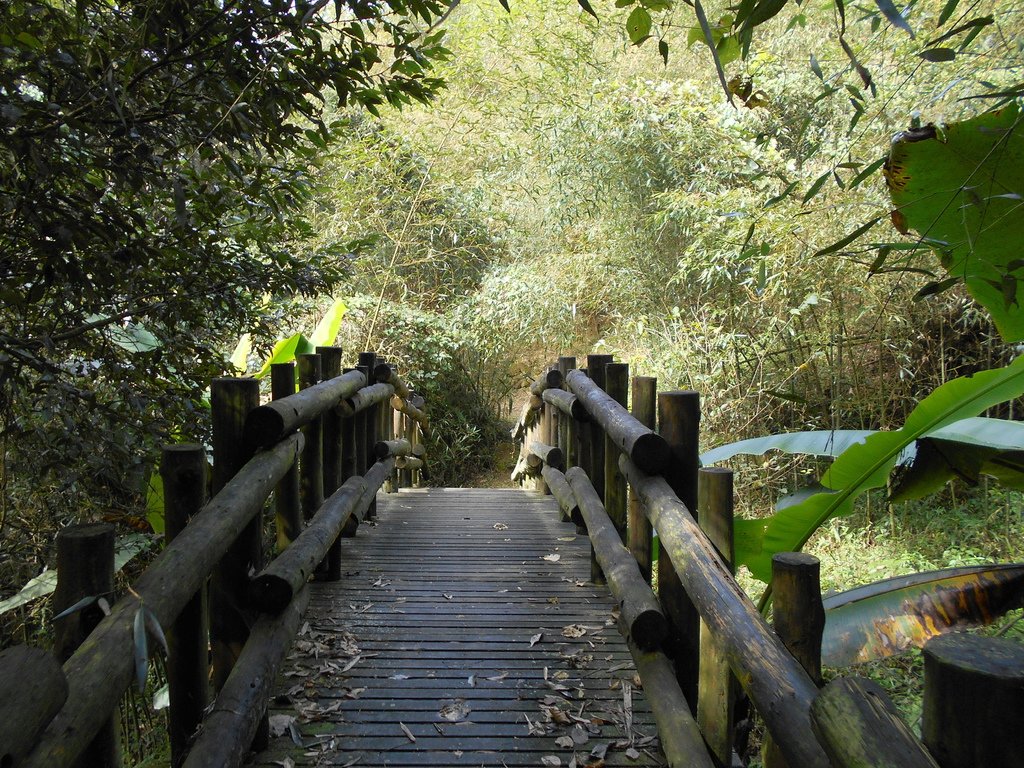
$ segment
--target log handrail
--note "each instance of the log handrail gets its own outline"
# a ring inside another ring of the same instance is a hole
[[[339,536],[351,535],[370,510],[378,489],[397,490],[399,473],[413,483],[425,469],[425,450],[420,438],[428,423],[421,398],[412,394],[389,366],[386,381],[367,385],[367,375],[357,369],[340,374],[340,348],[318,348],[314,367],[323,354],[335,376],[305,388],[262,405],[221,395],[223,423],[238,424],[236,445],[219,437],[233,457],[252,455],[233,475],[217,468],[217,442],[213,453],[222,488],[184,525],[177,523],[165,548],[64,665],[60,682],[66,681],[67,697],[55,697],[51,709],[19,748],[17,766],[47,767],[74,763],[110,716],[135,676],[134,637],[141,616],[147,625],[171,628],[217,568],[238,567],[239,542],[254,528],[271,493],[284,494],[285,507],[298,506],[287,498],[298,494],[293,471],[298,465],[305,500],[316,499],[317,506],[303,530],[278,531],[279,555],[253,580],[244,571],[223,581],[220,587],[243,584],[242,593],[234,595],[236,606],[265,614],[241,642],[241,655],[223,673],[226,679],[206,717],[204,735],[189,749],[187,734],[171,734],[174,764],[232,766],[240,764],[264,716],[274,669],[286,653],[308,603],[307,579],[340,577],[336,552]],[[193,498],[203,499],[204,471],[193,471],[175,483],[173,499],[189,497],[188,483],[197,484]],[[333,444],[310,454],[321,466],[299,466],[298,458],[310,436]],[[367,446],[370,463],[378,443],[386,455],[356,475],[356,447]],[[166,449],[166,457],[183,451],[205,467],[200,446]],[[219,379],[219,392],[236,380],[248,396],[252,393],[251,379]],[[392,399],[399,390],[409,397],[395,404],[400,418],[390,418]],[[322,490],[306,495],[310,481],[329,488],[326,501]],[[295,374],[291,363],[288,371],[275,371],[278,383]],[[405,457],[405,471],[396,473],[397,457]],[[338,422],[320,431],[328,416]],[[379,365],[373,372],[381,378],[386,374]],[[208,665],[205,650],[200,663]]]
[[[595,447],[603,434],[630,486],[630,509],[628,541],[641,573],[650,581],[650,534],[657,532],[663,560],[704,623],[699,634],[713,645],[708,657],[727,661],[708,665],[710,674],[708,691],[729,691],[729,672],[735,675],[771,734],[764,763],[770,768],[786,764],[803,768],[902,767],[935,766],[926,746],[902,723],[883,691],[872,686],[869,692],[855,678],[841,678],[820,690],[813,663],[795,655],[755,608],[688,507],[697,499],[695,468],[691,479],[681,472],[675,451],[694,452],[696,443],[679,443],[695,434],[700,410],[677,417],[671,412],[672,398],[694,393],[668,393],[667,411],[669,443],[653,430],[657,381],[645,376],[635,378],[634,417],[625,407],[625,396],[605,393],[604,384],[565,364],[564,389],[545,385],[544,373],[530,385],[530,397],[510,435],[521,447],[513,482],[554,494],[565,521],[572,518],[581,533],[589,533],[592,543],[594,579],[607,577],[614,595],[622,601],[623,589],[619,576],[601,572],[616,566],[608,553],[625,554],[599,495],[610,488],[590,481],[612,462],[597,464]],[[655,649],[646,652],[630,639],[630,647],[651,703],[670,764],[719,765],[725,757],[709,758],[705,746],[691,735],[712,723],[690,717],[697,701],[687,702],[675,680],[681,668]],[[731,500],[708,490],[700,502],[716,509],[701,510],[712,526],[720,515],[731,515]],[[567,458],[565,474],[539,458],[551,448]],[[731,704],[714,708],[728,724],[713,723],[715,731],[731,727]],[[550,446],[540,443],[552,414],[559,420]],[[725,485],[731,497],[731,474],[725,470],[703,470],[702,485],[714,471],[730,475]],[[587,362],[605,369],[611,358],[591,355]],[[660,599],[672,600],[675,593],[665,589]],[[894,747],[888,755],[882,745],[891,741]]]

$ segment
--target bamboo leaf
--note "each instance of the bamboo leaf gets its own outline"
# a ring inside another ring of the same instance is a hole
[[[599,18],[588,0],[577,0],[578,3],[583,10],[594,18],[599,20]]]
[[[876,4],[891,24],[907,32],[911,38],[915,37],[913,30],[895,5],[892,0],[875,0]]]
[[[959,0],[948,0],[940,13],[937,24],[940,27],[946,23],[955,11],[959,3]]]
[[[59,613],[53,617],[53,622],[82,610],[88,607],[99,600],[99,596],[85,596],[69,607]]]
[[[832,175],[832,170],[830,170],[818,177],[805,194],[802,200],[802,204],[805,204],[818,194],[826,182]]]
[[[860,171],[850,182],[850,189],[855,188],[879,169],[883,166],[887,158],[883,156]]]
[[[837,667],[896,655],[912,646],[920,647],[931,638],[953,629],[990,624],[1008,611],[1024,606],[1024,563],[954,568],[888,579],[825,598],[826,621],[822,647],[822,661],[829,666]]]
[[[705,11],[700,0],[693,0],[694,8],[700,27],[705,42],[712,55],[721,86],[730,104],[735,105],[731,91],[729,90],[723,66],[717,49],[717,45]]]
[[[956,51],[951,48],[938,47],[940,48],[931,48],[920,52],[918,56],[923,59],[930,62],[943,62],[956,60]]]
[[[146,628],[151,635],[157,640],[164,652],[165,656],[169,654],[168,644],[162,628],[155,614],[147,607],[143,606],[142,609]]]
[[[705,452],[700,457],[701,463],[705,466],[727,460],[741,454],[748,455],[763,455],[769,451],[776,450],[791,454],[836,457],[852,445],[863,441],[876,432],[872,430],[820,430],[785,433],[743,440],[727,444]]]
[[[855,231],[838,241],[816,252],[812,258],[814,258],[833,253],[843,248],[856,240],[863,235],[878,223],[882,217],[876,217],[857,228]]]

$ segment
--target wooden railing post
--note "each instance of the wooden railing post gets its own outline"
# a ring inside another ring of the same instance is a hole
[[[628,506],[628,525],[629,548],[637,562],[641,573],[649,584],[652,580],[652,529],[642,505],[635,492],[630,491]],[[651,429],[656,428],[657,379],[652,377],[634,377],[632,381],[632,415],[642,424]]]
[[[339,488],[344,479],[342,464],[343,460],[343,419],[336,409],[330,407],[322,416],[323,476],[322,481],[323,497],[328,498]],[[322,379],[326,381],[342,375],[342,348],[333,346],[317,346],[316,351],[321,359]],[[332,554],[336,548],[340,546],[340,536],[332,544],[324,561],[317,569],[317,577],[328,582],[340,579],[340,550],[335,558],[339,572],[335,577],[332,567]]]
[[[773,627],[790,653],[801,665],[818,687],[822,686],[821,661],[821,648],[825,619],[820,592],[820,562],[816,557],[800,552],[776,553],[772,558],[773,612]],[[765,768],[785,768],[789,765],[771,737],[765,740],[762,751]]]
[[[956,633],[933,638],[924,648],[925,674],[922,726],[923,741],[941,768],[970,768],[979,766],[1024,767],[1024,730],[1021,719],[1024,708],[1024,645],[1004,638],[976,636]]]
[[[415,422],[408,416],[400,412],[396,412],[397,418],[400,426],[399,436],[413,444],[413,425]],[[412,488],[412,470],[405,468],[399,469],[399,487]]]
[[[188,602],[166,633],[168,645],[167,678],[169,693],[169,736],[172,768],[176,768],[184,762],[191,741],[202,720],[209,697],[209,655],[205,589],[201,589]],[[201,510],[206,501],[207,462],[204,447],[193,444],[164,446],[160,466],[164,495],[165,537],[168,544],[183,531],[191,518]]]
[[[593,423],[589,425],[590,455],[590,466],[586,468],[593,484],[604,504],[605,487],[604,477],[605,471],[605,441],[603,430],[597,425]],[[605,354],[589,354],[587,358],[587,370],[589,378],[602,390],[606,388],[606,366],[613,361],[613,356]]]
[[[378,439],[377,435],[379,423],[379,404],[366,410],[364,422],[364,463],[361,475],[373,464],[373,448]],[[365,368],[368,386],[373,383],[373,372],[376,365],[377,357],[376,353],[372,351],[365,351],[358,354],[358,364],[361,369]],[[371,520],[376,517],[376,501],[374,497],[370,502],[364,519]]]
[[[300,458],[300,497],[303,517],[307,522],[314,516],[324,501],[324,460],[323,437],[323,415],[316,417],[301,429],[305,439],[304,445]],[[297,355],[299,386],[300,390],[314,386],[322,381],[322,359],[318,353]]]
[[[578,460],[575,442],[575,432],[573,420],[570,416],[566,415],[559,419],[559,427],[558,446],[562,449],[565,460],[565,470],[577,465]],[[576,368],[576,358],[572,356],[559,356],[558,361],[558,369],[564,380],[569,371]]]
[[[666,482],[695,518],[697,513],[697,473],[699,465],[698,441],[700,414],[699,394],[691,391],[673,391],[658,394],[658,414],[659,432],[669,445],[672,457],[664,473]],[[670,623],[670,636],[668,654],[675,662],[680,685],[692,713],[696,713],[699,659],[699,619],[696,609],[683,588],[670,558],[663,549],[659,551],[658,568],[658,582],[659,596]]]
[[[362,476],[366,470],[360,469],[359,458],[360,445],[365,448],[365,442],[359,431],[360,420],[365,415],[362,412],[342,419],[342,431],[341,478],[343,482],[354,476]],[[340,539],[355,536],[358,524],[352,518],[343,526],[340,536],[332,545],[328,552],[327,580],[334,581],[341,579],[341,554]],[[346,369],[347,372],[356,369]]]
[[[248,636],[250,623],[241,607],[245,605],[250,568],[258,571],[262,564],[261,519],[257,514],[235,540],[217,567],[211,580],[209,600],[209,626],[213,667],[212,678],[215,692],[222,688]],[[218,378],[211,383],[211,409],[213,432],[213,454],[212,491],[215,496],[253,455],[253,448],[244,438],[245,416],[259,404],[259,383],[256,379],[240,378]]]
[[[618,463],[620,451],[614,441],[605,434],[604,443],[604,507],[623,543],[627,544],[627,485]],[[606,383],[605,390],[610,397],[625,408],[628,404],[629,366],[625,363],[609,363],[605,368]]]
[[[299,486],[299,467],[293,464],[275,490],[276,532],[277,552],[283,551],[302,532],[302,515]],[[271,394],[274,401],[295,394],[295,363],[290,362],[271,364]]]
[[[700,653],[697,721],[709,750],[719,766],[727,767],[732,765],[734,705],[736,687],[724,648],[702,619],[700,623]],[[727,469],[712,467],[700,469],[698,473],[698,523],[728,568],[733,573],[733,471]]]
[[[57,547],[57,583],[53,599],[54,615],[58,614],[86,597],[102,597],[113,605],[115,532],[113,525],[101,522],[69,526],[58,532],[56,539]],[[105,616],[97,603],[84,608],[54,622],[54,653],[62,664],[67,661]],[[82,755],[72,764],[76,768],[112,768],[121,766],[121,751],[119,723],[116,711],[106,720]]]
[[[353,416],[353,429],[355,440],[355,475],[364,476],[368,468],[368,460],[372,450],[372,444],[368,444],[367,432],[368,428],[368,410],[362,410]],[[356,366],[356,370],[361,371],[365,375],[368,383],[373,370],[361,363]],[[361,353],[360,358],[365,354]]]

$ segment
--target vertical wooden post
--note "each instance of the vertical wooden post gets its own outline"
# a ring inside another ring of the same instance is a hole
[[[554,416],[555,408],[548,403],[542,401],[541,410],[539,416],[539,435],[537,439],[542,443],[549,445],[553,445],[557,440],[556,424]],[[551,490],[547,485],[539,471],[536,477],[537,488],[546,495],[551,495]]]
[[[364,436],[366,443],[364,450],[365,461],[364,472],[376,461],[372,459],[374,447],[378,439],[379,414],[380,404],[366,410]],[[373,371],[376,365],[377,355],[372,351],[365,351],[358,354],[358,363],[360,367],[365,366],[368,385],[373,383]],[[376,518],[376,500],[374,496],[368,507],[365,518],[369,520]]]
[[[210,585],[209,604],[209,626],[213,668],[212,675],[214,691],[222,688],[248,637],[251,622],[241,606],[245,606],[250,570],[262,568],[261,516],[257,514],[240,534],[216,568]],[[244,426],[246,414],[259,405],[259,381],[248,378],[217,378],[211,383],[211,401],[213,456],[212,491],[215,496],[253,455],[253,447],[244,440]]]
[[[302,532],[302,516],[299,487],[299,466],[294,462],[275,489],[276,535],[277,552],[283,551]],[[295,363],[289,362],[271,364],[271,394],[274,401],[295,394]]]
[[[573,429],[575,436],[574,449],[577,459],[577,466],[581,467],[588,476],[592,478],[592,468],[593,460],[591,448],[592,444],[590,433],[597,428],[590,420],[581,421],[573,420]],[[580,371],[589,377],[589,369],[583,367]]]
[[[652,529],[642,504],[635,493],[630,492],[628,506],[628,525],[629,549],[639,565],[641,573],[649,584],[652,580]],[[657,379],[652,377],[638,377],[632,379],[632,415],[641,423],[651,429],[656,429],[656,419]]]
[[[316,513],[324,501],[323,416],[318,416],[300,429],[305,437],[304,446],[300,456],[300,495],[303,517],[308,522]],[[322,381],[322,360],[319,354],[298,354],[297,362],[300,390],[308,388]]]
[[[422,444],[423,436],[421,425],[413,419],[411,427],[412,431],[410,444],[414,446],[419,446]],[[418,488],[422,487],[424,479],[422,469],[416,469],[412,471],[412,484],[414,488]],[[410,403],[421,410],[425,407],[425,401],[423,397],[415,392],[410,392]]]
[[[702,619],[700,623],[700,653],[697,721],[709,751],[717,765],[727,768],[732,765],[734,696],[736,686],[723,648]],[[727,468],[700,468],[698,475],[698,522],[730,571],[733,572],[733,472]]]
[[[594,487],[603,503],[605,490],[604,474],[605,438],[603,431],[596,423],[591,422],[589,427],[591,466],[587,470]],[[589,354],[587,358],[588,375],[595,384],[603,390],[606,386],[606,366],[613,361],[613,356],[605,354]]]
[[[189,601],[166,632],[168,645],[167,674],[169,693],[169,736],[172,768],[176,768],[184,762],[192,737],[202,721],[209,696],[208,637],[205,590],[201,589]],[[164,490],[165,537],[168,544],[183,530],[191,518],[201,510],[206,501],[206,485],[207,467],[205,451],[199,444],[165,445],[162,453],[160,472]]]
[[[115,531],[112,525],[103,522],[69,526],[58,532],[56,539],[58,579],[53,598],[53,608],[55,616],[86,597],[101,596],[113,605]],[[54,653],[62,664],[66,662],[105,616],[98,604],[93,604],[54,622]],[[118,768],[122,763],[119,722],[116,709],[80,757],[72,764],[74,768]],[[13,695],[12,691],[5,691],[4,695]]]
[[[604,504],[607,513],[619,534],[623,544],[627,544],[627,484],[624,476],[619,469],[620,450],[609,437],[605,434],[604,447],[604,477],[605,481]],[[625,408],[628,404],[629,366],[625,363],[610,363],[605,367],[606,383],[605,388],[608,395]]]
[[[567,415],[559,420],[559,446],[563,452],[566,470],[577,465],[578,458],[574,441],[574,430],[573,419]],[[569,371],[576,368],[576,358],[572,356],[559,356],[558,361],[558,369],[562,375],[564,381]]]
[[[658,415],[659,431],[670,447],[672,457],[662,476],[695,518],[697,513],[697,472],[699,465],[698,437],[699,433],[700,406],[698,393],[690,391],[672,391],[658,394]],[[666,649],[675,662],[680,686],[692,712],[696,712],[699,658],[699,615],[685,591],[670,559],[662,549],[658,561],[658,580],[659,596],[670,625],[669,643]]]
[[[942,768],[971,768],[985,766],[1021,768],[1024,764],[1024,730],[1021,719],[1024,712],[1024,645],[1009,639],[954,633],[931,639],[924,648],[925,671],[922,728],[922,740]]]
[[[357,434],[357,427],[359,423],[360,415],[353,415],[342,420],[341,481],[345,481],[351,477],[363,474],[358,465],[358,448],[363,443],[361,435]],[[343,526],[339,538],[335,540],[328,552],[327,581],[338,581],[341,577],[341,544],[340,539],[353,537],[356,533],[357,525],[350,519],[349,524]],[[354,369],[346,369],[347,373]]]
[[[355,443],[355,475],[364,476],[368,468],[368,458],[369,454],[367,448],[367,411],[363,410],[353,416]],[[368,369],[365,365],[359,364],[355,369],[364,373],[368,382],[371,375],[372,369]]]
[[[330,497],[340,486],[343,481],[342,459],[343,419],[334,408],[330,408],[321,415],[322,435],[322,473],[322,492],[324,498]],[[342,372],[342,347],[318,346],[315,350],[320,357],[322,369],[322,380],[326,381],[340,376]],[[323,561],[317,568],[317,578],[326,581],[338,580],[332,574],[331,566],[332,562],[331,554],[340,544],[340,537],[336,537]],[[340,551],[335,557],[340,571]]]
[[[412,432],[412,420],[404,414],[396,411],[400,427],[400,436],[408,441],[412,444],[413,437]],[[412,488],[412,472],[408,469],[401,469],[399,472],[399,486],[406,488]]]
[[[821,649],[825,618],[820,592],[820,561],[813,556],[798,552],[776,553],[772,558],[773,610],[773,627],[792,656],[797,659],[817,686],[822,686],[821,661]],[[775,742],[769,737],[764,742],[762,753],[765,768],[786,768],[789,764]]]

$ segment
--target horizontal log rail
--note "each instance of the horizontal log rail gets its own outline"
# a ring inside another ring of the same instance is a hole
[[[141,630],[150,636],[151,650],[164,628],[171,639],[168,678],[171,688],[171,763],[176,766],[239,766],[261,726],[274,673],[291,643],[307,604],[309,579],[340,579],[339,538],[351,534],[372,511],[378,490],[397,490],[401,479],[416,485],[425,469],[426,416],[421,398],[410,391],[389,366],[373,365],[341,373],[341,348],[319,347],[316,354],[299,356],[302,389],[295,393],[295,364],[274,365],[274,401],[259,405],[257,380],[216,379],[213,399],[215,496],[205,503],[205,450],[200,446],[169,446],[165,451],[165,498],[169,542],[124,597],[118,600],[61,668],[41,667],[34,687],[46,695],[21,701],[27,720],[7,753],[7,738],[0,749],[3,766],[71,766],[81,759],[98,768],[121,764],[116,737],[98,753],[93,738],[109,725],[120,700],[137,674],[134,649]],[[261,516],[272,493],[275,497],[278,556],[263,568]],[[22,651],[0,654],[2,680],[16,673],[9,660]],[[216,698],[204,717],[211,657]],[[209,641],[203,596],[210,580]],[[367,371],[387,380],[367,385]],[[201,735],[192,743],[201,722]]]
[[[820,689],[820,659],[812,650],[820,640],[820,622],[808,620],[821,610],[815,559],[805,555],[775,557],[778,576],[793,570],[790,561],[806,563],[816,580],[776,599],[774,628],[767,623],[736,581],[729,566],[732,531],[732,472],[718,468],[700,471],[700,523],[694,518],[698,503],[696,446],[698,418],[695,393],[657,393],[655,379],[635,377],[632,414],[626,408],[626,367],[603,355],[590,355],[587,369],[575,369],[575,358],[559,358],[565,374],[560,387],[547,371],[531,383],[529,399],[510,435],[521,446],[512,481],[556,496],[563,521],[572,519],[592,543],[594,579],[606,579],[616,599],[623,600],[620,627],[627,639],[659,728],[669,766],[730,764],[732,757],[732,702],[737,680],[770,733],[763,756],[766,768],[850,768],[854,766],[912,768],[940,765],[927,748],[942,740],[922,743],[900,719],[887,695],[878,687],[855,678],[840,678]],[[956,732],[959,740],[986,729],[963,726],[954,706],[934,707],[930,734]],[[925,697],[961,672],[970,663],[958,656],[953,673],[933,664],[935,682],[925,681]],[[657,533],[660,548],[658,600],[650,593],[652,532]],[[653,638],[637,632],[635,606],[641,605],[648,617],[657,609]],[[1024,663],[1004,674],[1008,689],[1024,672]],[[563,472],[544,459],[559,450],[567,468]],[[963,637],[980,654],[987,652],[983,638]],[[623,475],[628,482],[629,512],[626,516],[626,495],[615,486]],[[623,586],[623,572],[629,572],[629,588]],[[603,440],[608,459],[597,452]],[[656,400],[659,428],[654,431]]]

